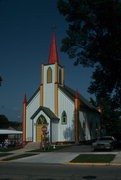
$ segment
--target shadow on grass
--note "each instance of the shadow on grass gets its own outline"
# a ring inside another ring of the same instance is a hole
[[[17,150],[23,148],[21,147],[11,147],[7,148],[4,148],[0,149],[0,152],[7,152]]]
[[[11,155],[14,153],[0,153],[0,157]]]
[[[65,145],[61,146],[60,145],[58,146],[48,146],[47,148],[43,149],[39,148],[41,149],[31,150],[33,151],[27,151],[30,152],[49,152],[58,151],[62,149],[67,148],[73,145],[67,145],[63,146]]]
[[[71,161],[71,162],[78,163],[109,163],[114,159],[115,155],[109,154],[104,154],[106,155],[101,154],[97,155],[98,154],[91,155],[93,154],[82,154],[76,157],[76,158]]]
[[[37,154],[20,154],[22,155],[17,155],[7,158],[3,159],[3,161],[15,160],[16,159],[28,157],[36,155]]]

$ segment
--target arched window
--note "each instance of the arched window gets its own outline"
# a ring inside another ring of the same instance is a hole
[[[48,123],[47,122],[44,116],[42,115],[37,119],[37,123],[35,124],[39,125],[43,125]]]
[[[49,67],[47,71],[47,83],[52,83],[52,69]]]
[[[63,111],[62,113],[61,120],[62,125],[63,124],[67,124],[67,115],[65,111]]]

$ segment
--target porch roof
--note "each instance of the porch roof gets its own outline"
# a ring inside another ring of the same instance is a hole
[[[40,106],[37,110],[31,117],[32,121],[40,111],[43,111],[50,119],[54,119],[59,120],[59,119],[49,108]]]

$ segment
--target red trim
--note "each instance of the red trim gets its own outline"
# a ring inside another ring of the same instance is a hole
[[[23,143],[30,143],[34,141],[32,141],[23,141]]]
[[[56,82],[53,84],[58,84],[58,82]]]

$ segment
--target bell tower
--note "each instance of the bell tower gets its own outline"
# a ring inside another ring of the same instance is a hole
[[[58,86],[64,86],[64,67],[63,67],[59,65],[59,61],[57,49],[55,35],[53,32],[50,48],[50,51],[48,60],[48,64],[42,64],[41,72],[41,76],[40,93],[40,106],[46,106],[50,108],[55,114],[58,118]]]

